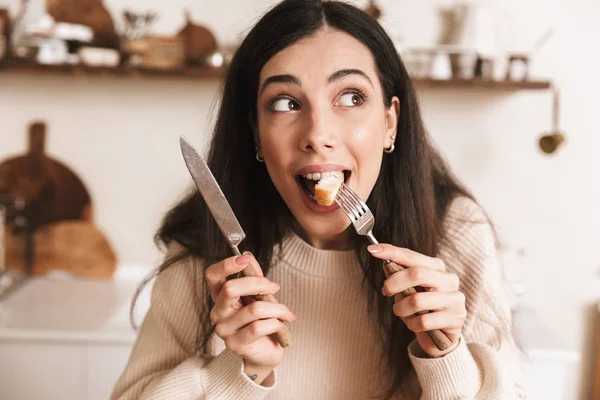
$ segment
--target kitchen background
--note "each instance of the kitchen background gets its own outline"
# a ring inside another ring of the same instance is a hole
[[[492,21],[474,42],[498,54],[492,77],[504,78],[507,52],[529,52],[546,33],[550,33],[528,63],[531,80],[547,80],[560,90],[560,128],[566,140],[551,154],[542,153],[538,139],[552,129],[552,88],[507,90],[491,85],[473,88],[457,85],[422,85],[418,88],[427,128],[458,176],[466,182],[496,223],[503,242],[503,255],[511,285],[518,295],[516,308],[530,311],[540,323],[530,336],[544,343],[551,336],[554,353],[542,355],[555,367],[566,366],[561,375],[546,375],[542,380],[564,379],[564,388],[552,398],[593,399],[597,309],[600,293],[600,135],[595,134],[598,125],[600,80],[597,40],[600,35],[600,3],[594,0],[509,0],[472,2],[487,11],[484,17]],[[165,76],[100,76],[85,74],[44,73],[9,67],[0,70],[0,161],[27,151],[27,133],[33,120],[46,123],[46,153],[76,171],[92,197],[94,225],[106,236],[118,262],[113,280],[136,270],[134,281],[160,261],[162,254],[155,246],[152,237],[164,212],[176,201],[191,182],[180,153],[178,139],[183,134],[201,148],[208,140],[219,83],[219,78],[193,79]],[[185,25],[185,8],[194,23],[207,27],[215,36],[220,49],[236,45],[255,20],[276,1],[221,0],[215,1],[103,0],[118,31],[124,30],[124,10],[158,13],[150,29],[153,34],[174,35]],[[432,48],[440,41],[442,9],[456,7],[457,1],[381,0],[376,3],[383,12],[380,20],[409,62],[412,48]],[[33,312],[31,294],[18,293],[26,287],[14,290],[28,306],[19,305],[8,296],[0,301],[0,357],[15,360],[27,351],[39,356],[41,347],[29,348],[28,338],[44,348],[50,363],[66,357],[72,343],[91,343],[85,335],[60,336],[55,332],[69,330],[49,321],[54,339],[30,333],[32,329],[44,330],[42,323],[28,323],[11,328],[16,311]],[[74,388],[55,389],[61,384],[48,378],[40,385],[43,390],[59,390],[56,398],[101,398],[124,364],[129,342],[96,337],[97,350],[73,361],[72,374],[81,374],[77,363],[95,361],[112,368],[103,387],[88,383]],[[9,398],[31,390],[13,366],[0,368],[0,397]],[[427,72],[443,79],[448,70],[444,60],[436,58],[436,67]],[[19,0],[0,0],[13,19],[21,7]],[[123,305],[132,293],[119,287],[107,293],[120,293]],[[111,358],[110,342],[124,346],[118,357]],[[5,386],[5,374],[13,374],[13,387]],[[552,364],[552,357],[562,357],[573,362]],[[89,295],[92,286],[70,291]],[[415,62],[410,64],[415,75],[422,73]],[[68,315],[63,312],[58,318],[68,324]],[[98,296],[107,294],[95,286]],[[353,1],[364,8],[367,2]],[[492,32],[494,41],[485,36]]]

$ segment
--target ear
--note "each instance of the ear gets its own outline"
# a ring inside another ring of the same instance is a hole
[[[397,135],[397,128],[398,120],[400,113],[400,102],[397,96],[393,96],[391,100],[391,105],[386,111],[385,116],[386,124],[384,142],[385,148],[389,148],[394,143],[394,139]]]

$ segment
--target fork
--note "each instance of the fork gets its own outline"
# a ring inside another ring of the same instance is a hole
[[[335,201],[351,221],[357,233],[362,236],[366,236],[373,245],[379,243],[372,233],[375,221],[373,214],[364,201],[349,187],[343,182],[337,194]],[[450,348],[452,343],[445,333],[440,330],[436,329],[427,332],[439,351],[444,351]],[[406,269],[390,260],[383,260],[383,266],[388,275]],[[414,288],[410,288],[401,292],[402,297],[406,297],[418,292]],[[421,311],[415,315],[422,315],[431,311]]]

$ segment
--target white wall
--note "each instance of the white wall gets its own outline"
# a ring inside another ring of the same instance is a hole
[[[599,108],[600,78],[598,71],[597,39],[600,35],[600,3],[593,0],[507,0],[494,6],[513,24],[506,42],[514,49],[527,48],[550,24],[556,24],[558,32],[536,57],[532,66],[533,76],[553,78],[562,91],[561,123],[568,140],[555,156],[543,156],[536,147],[536,138],[550,127],[551,100],[549,92],[486,93],[481,91],[425,90],[420,94],[426,121],[433,137],[458,174],[475,193],[496,222],[507,245],[524,248],[527,254],[520,265],[527,290],[523,300],[536,308],[567,347],[581,351],[584,358],[580,399],[590,397],[591,305],[600,299],[600,187],[598,182],[600,139],[596,131]],[[23,76],[0,73],[0,158],[23,151],[26,126],[33,119],[45,119],[49,126],[48,152],[67,163],[81,175],[91,191],[96,208],[98,225],[106,232],[123,262],[156,263],[159,255],[151,240],[162,214],[190,181],[178,149],[177,137],[182,133],[197,143],[205,143],[217,83],[162,80],[95,79]],[[154,9],[161,14],[155,30],[164,33],[175,33],[183,22],[182,7],[190,7],[195,18],[211,28],[222,43],[235,40],[273,1],[175,1],[105,0],[116,21],[123,7],[138,10]],[[382,22],[394,37],[402,35],[410,45],[431,44],[437,35],[436,6],[452,1],[406,1],[388,0],[379,2],[387,11]],[[16,11],[18,0],[0,1]]]

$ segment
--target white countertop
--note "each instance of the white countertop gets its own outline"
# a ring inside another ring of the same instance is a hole
[[[129,311],[132,297],[145,276],[152,272],[150,268],[134,265],[120,265],[113,279],[85,279],[58,275],[29,279],[0,301],[0,341],[14,340],[84,342],[132,344],[137,334],[129,322]],[[148,308],[151,283],[139,298],[135,313],[136,324],[140,324]]]
[[[120,265],[113,279],[103,280],[94,280],[60,276],[52,276],[30,279],[21,286],[0,301],[0,341],[19,340],[46,342],[115,343],[130,345],[135,341],[136,333],[129,320],[131,300],[140,283],[152,272],[152,268],[135,265]],[[528,356],[538,359],[573,361],[579,360],[579,353],[563,346],[538,317],[536,311],[523,305],[514,315],[515,332],[522,348]],[[137,326],[141,323],[149,307],[152,281],[141,294],[136,305],[134,316]]]

